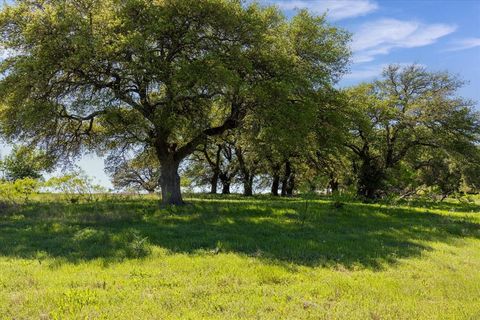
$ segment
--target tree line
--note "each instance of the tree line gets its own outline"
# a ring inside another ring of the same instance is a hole
[[[119,188],[134,186],[152,192],[161,190],[163,204],[183,204],[181,184],[209,185],[212,192],[230,193],[233,185],[241,185],[245,195],[251,195],[256,188],[269,188],[273,195],[292,195],[298,191],[353,190],[363,199],[376,199],[392,193],[408,196],[424,188],[435,188],[446,196],[461,189],[478,193],[480,177],[480,119],[472,102],[457,96],[463,81],[447,72],[431,72],[420,66],[388,66],[379,80],[345,89],[337,89],[336,84],[348,70],[351,53],[349,47],[350,33],[303,9],[289,20],[275,7],[230,0],[178,0],[156,1],[132,0],[75,0],[65,1],[21,0],[4,6],[0,13],[1,45],[11,54],[1,63],[0,98],[0,133],[8,141],[40,150],[57,166],[90,150],[106,157],[106,168]]]

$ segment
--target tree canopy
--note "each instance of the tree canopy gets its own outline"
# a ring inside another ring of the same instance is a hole
[[[463,187],[478,190],[478,149],[480,121],[472,102],[457,96],[463,81],[447,72],[432,72],[418,65],[403,67],[392,65],[386,68],[381,79],[344,89],[335,88],[338,81],[347,70],[350,54],[348,33],[327,23],[324,16],[316,16],[303,9],[288,19],[275,7],[233,0],[56,0],[19,0],[4,6],[0,12],[1,47],[9,54],[0,64],[0,134],[9,142],[25,144],[37,149],[58,164],[74,159],[87,151],[107,157],[107,170],[118,188],[134,186],[150,191],[161,190],[163,204],[183,204],[179,171],[184,163],[188,179],[199,185],[209,185],[214,194],[220,181],[223,193],[229,193],[231,184],[242,184],[245,195],[252,195],[256,184],[270,185],[272,194],[292,195],[302,185],[313,191],[319,189],[332,191],[356,188],[357,195],[365,199],[374,199],[392,192],[406,192],[422,185],[439,188],[446,195]]]
[[[3,174],[2,178],[8,181],[14,181],[27,178],[36,179],[42,178],[42,173],[51,169],[54,164],[45,154],[27,146],[21,146],[17,145],[13,149],[10,154],[4,157],[0,162],[0,170]]]
[[[457,90],[463,84],[456,77],[444,72],[429,72],[423,67],[414,65],[403,68],[392,64],[383,72],[383,79],[370,84],[364,84],[347,90],[347,103],[350,108],[350,138],[345,144],[357,157],[356,169],[358,181],[358,195],[371,199],[379,196],[378,192],[386,192],[385,185],[389,175],[400,166],[402,161],[409,155],[413,154],[417,157],[428,149],[439,149],[465,156],[475,151],[480,135],[480,122],[479,116],[472,107],[472,102],[457,97]]]
[[[178,171],[179,164],[210,136],[214,136],[239,126],[247,113],[274,105],[277,92],[292,101],[298,101],[332,81],[343,72],[349,53],[347,46],[348,34],[327,24],[323,18],[312,16],[303,10],[289,22],[276,8],[225,0],[177,0],[155,1],[133,0],[71,0],[67,1],[21,0],[3,7],[0,15],[1,45],[12,53],[2,64],[0,87],[2,133],[10,139],[26,141],[40,146],[59,159],[71,158],[86,150],[119,153],[151,147],[161,164],[161,184],[164,203],[182,204]],[[285,100],[275,106],[279,108],[292,106]]]

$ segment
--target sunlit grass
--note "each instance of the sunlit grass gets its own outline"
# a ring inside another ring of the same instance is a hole
[[[107,197],[91,203],[69,204],[46,194],[19,208],[0,214],[0,317],[43,319],[97,318],[120,319],[216,318],[329,319],[480,319],[480,205],[476,204],[417,202],[392,205],[349,202],[340,208],[335,208],[327,197],[315,200],[227,197],[206,196],[187,199],[190,205],[174,208],[161,208],[154,197]]]

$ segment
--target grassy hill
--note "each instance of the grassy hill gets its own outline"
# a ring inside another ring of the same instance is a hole
[[[393,204],[368,204],[352,201],[337,205],[326,197],[313,200],[198,196],[188,199],[189,205],[176,208],[160,208],[154,197],[106,197],[95,202],[72,204],[46,194],[18,208],[0,211],[0,318],[33,319],[239,319],[480,319],[480,204],[418,202]]]

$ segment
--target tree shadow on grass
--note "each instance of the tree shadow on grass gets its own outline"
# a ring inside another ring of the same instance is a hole
[[[430,250],[430,242],[454,243],[463,238],[480,238],[480,224],[470,218],[414,211],[407,208],[363,205],[358,203],[351,203],[340,209],[334,209],[328,203],[296,201],[283,202],[263,201],[214,200],[196,201],[184,207],[160,209],[154,200],[119,201],[103,201],[89,204],[37,203],[27,206],[12,214],[0,216],[0,256],[42,259],[44,257],[53,257],[73,262],[102,258],[109,261],[144,257],[149,254],[150,245],[161,247],[172,253],[193,253],[214,254],[221,252],[231,252],[252,256],[274,263],[290,263],[309,266],[342,266],[346,268],[358,267],[378,270],[387,265],[396,263],[399,259],[417,256],[424,250]]]

